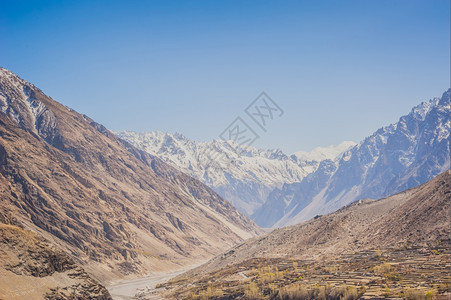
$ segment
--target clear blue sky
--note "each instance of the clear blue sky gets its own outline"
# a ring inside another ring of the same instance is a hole
[[[396,121],[416,104],[442,94],[450,86],[450,0],[273,1],[15,1],[3,0],[0,4],[0,64],[36,85],[56,100],[89,116],[113,130],[161,131],[180,132],[195,140],[209,140],[217,137],[237,115],[245,116],[243,109],[262,91],[266,91],[285,111],[284,116],[271,124],[256,145],[265,148],[280,148],[288,152],[335,144],[343,140],[360,140],[382,126]]]

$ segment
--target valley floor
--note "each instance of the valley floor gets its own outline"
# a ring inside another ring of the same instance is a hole
[[[121,280],[113,283],[107,287],[110,294],[114,300],[123,300],[140,299],[144,294],[146,299],[160,299],[160,296],[156,295],[156,286],[163,283],[168,281],[177,276],[182,274],[187,271],[198,266],[198,264],[175,271],[165,272],[160,272],[149,275],[142,278],[133,279],[129,280]]]

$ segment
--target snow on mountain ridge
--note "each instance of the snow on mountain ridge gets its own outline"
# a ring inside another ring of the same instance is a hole
[[[252,147],[243,148],[233,142],[218,140],[207,142],[194,142],[180,134],[171,134],[159,132],[144,133],[124,132],[117,134],[145,151],[157,156],[210,186],[241,210],[252,216],[258,225],[265,227],[290,225],[305,220],[314,216],[335,210],[357,199],[383,197],[419,184],[442,172],[449,164],[449,90],[440,98],[436,98],[413,107],[409,114],[401,117],[397,122],[381,128],[357,144],[353,142],[344,142],[337,146],[319,147],[310,152],[298,151],[288,156],[278,149],[263,150]],[[221,158],[217,160],[218,168],[206,168],[209,161],[203,154],[205,150],[211,150]]]
[[[56,122],[56,118],[54,113],[46,107],[44,103],[36,99],[35,95],[35,91],[42,92],[32,84],[20,78],[10,71],[0,67],[0,112],[6,114],[24,129],[32,130],[47,141],[52,139],[57,135]]]
[[[314,161],[321,161],[327,159],[334,160],[338,156],[352,147],[356,145],[356,143],[352,141],[344,141],[339,144],[335,146],[336,145],[331,145],[327,147],[315,147],[312,151],[308,152],[302,151],[296,151],[290,155],[295,157],[299,160]]]
[[[419,185],[450,168],[450,148],[449,144],[450,130],[450,89],[441,96],[420,104],[414,107],[409,114],[401,117],[398,122],[379,129],[346,152],[335,162],[329,161],[328,168],[323,167],[327,161],[323,161],[318,169],[304,178],[300,183],[288,184],[268,195],[268,200],[256,213],[256,221],[265,222],[264,226],[272,226],[277,227],[295,224],[313,217],[318,214],[325,214],[338,209],[356,200],[368,198],[376,199],[388,196],[400,191]],[[285,199],[289,199],[289,205],[285,206]]]
[[[279,149],[264,150],[253,147],[243,147],[232,141],[215,140],[207,142],[195,142],[178,133],[172,134],[159,131],[137,133],[129,130],[115,133],[120,137],[149,153],[158,157],[193,177],[200,180],[211,187],[226,199],[230,201],[239,209],[250,215],[265,202],[268,195],[275,188],[280,188],[283,184],[297,182],[316,169],[320,162],[314,159],[313,154],[308,162],[297,157],[288,156]],[[219,158],[214,162],[219,166],[215,168],[207,168],[209,161],[206,151],[212,156]],[[337,148],[344,148],[344,144],[337,147],[328,147],[330,152],[322,156],[333,157],[332,152],[338,154]]]

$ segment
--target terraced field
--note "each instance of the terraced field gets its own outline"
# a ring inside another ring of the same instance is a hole
[[[449,299],[450,279],[450,254],[449,247],[440,247],[431,249],[415,247],[395,249],[377,249],[352,253],[324,260],[320,259],[313,261],[287,259],[283,258],[271,259],[253,259],[200,277],[195,281],[190,278],[179,278],[160,286],[161,291],[167,290],[165,294],[170,298],[183,299],[359,299],[391,298],[418,299]]]

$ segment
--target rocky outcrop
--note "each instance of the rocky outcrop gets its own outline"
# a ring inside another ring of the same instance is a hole
[[[55,248],[42,238],[31,232],[12,225],[0,224],[0,273],[2,279],[0,285],[0,295],[6,299],[79,299],[87,300],[92,299],[105,300],[112,299],[106,288],[93,279],[64,252]]]

